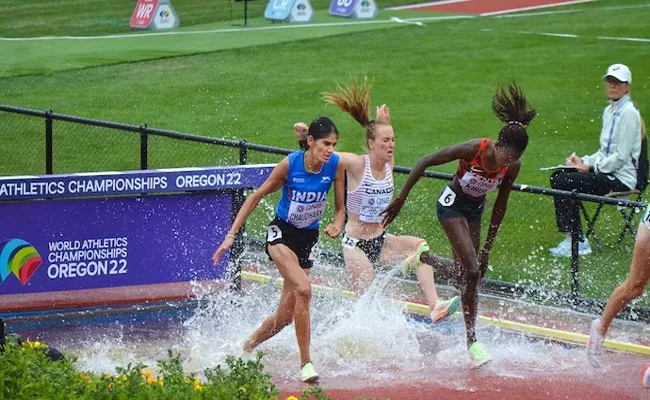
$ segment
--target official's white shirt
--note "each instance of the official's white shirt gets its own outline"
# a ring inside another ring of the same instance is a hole
[[[637,181],[637,169],[641,148],[641,126],[640,115],[628,94],[617,101],[613,101],[604,109],[602,120],[603,121],[598,153],[582,157],[583,163],[589,166],[593,166],[595,172],[600,173],[612,174],[630,189],[635,189]]]

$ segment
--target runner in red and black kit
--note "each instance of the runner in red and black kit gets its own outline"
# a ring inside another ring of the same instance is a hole
[[[465,218],[469,224],[480,224],[483,210],[485,197],[487,193],[497,188],[509,171],[509,167],[502,167],[493,171],[485,166],[485,158],[487,147],[496,142],[486,139],[478,139],[470,142],[473,148],[478,141],[478,149],[472,158],[468,161],[460,159],[455,176],[452,182],[441,191],[439,200],[437,204],[437,215],[440,222],[455,218]]]
[[[514,181],[520,170],[520,158],[528,144],[528,135],[525,128],[536,115],[536,111],[529,108],[524,93],[513,83],[505,89],[498,89],[493,99],[492,108],[499,119],[505,123],[497,140],[477,139],[447,147],[421,158],[412,170],[398,196],[385,210],[384,225],[390,224],[398,214],[410,191],[428,167],[459,160],[459,165],[453,181],[442,190],[436,205],[438,218],[447,235],[452,247],[454,260],[448,260],[427,252],[422,254],[421,261],[433,266],[452,280],[461,293],[466,329],[469,354],[476,367],[481,366],[492,359],[482,344],[477,341],[475,330],[478,302],[478,283],[485,273],[494,240],[505,213],[508,199]],[[487,193],[497,188],[501,184],[494,208],[488,233],[483,249],[479,251],[480,244],[481,218]]]

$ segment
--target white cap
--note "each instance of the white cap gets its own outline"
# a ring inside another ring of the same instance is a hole
[[[632,83],[632,75],[630,69],[626,65],[622,64],[613,64],[608,68],[607,72],[603,77],[603,79],[609,76],[611,76],[617,79],[622,82]]]

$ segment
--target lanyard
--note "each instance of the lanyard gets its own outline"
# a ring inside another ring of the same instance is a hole
[[[608,140],[606,151],[606,155],[609,155],[610,151],[611,143],[615,125],[616,119],[616,117],[620,115],[620,110],[630,101],[629,97],[623,100],[615,112],[613,113],[611,129],[610,130]]]

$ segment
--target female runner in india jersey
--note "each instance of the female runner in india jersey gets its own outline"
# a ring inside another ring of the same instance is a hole
[[[469,355],[477,368],[492,359],[483,345],[477,341],[475,330],[478,302],[478,285],[485,273],[493,243],[504,216],[512,185],[520,170],[520,159],[529,142],[526,127],[536,115],[536,110],[530,109],[524,93],[513,83],[507,89],[499,88],[493,98],[492,107],[497,117],[504,123],[497,140],[485,139],[476,139],[441,149],[420,159],[410,173],[399,194],[385,210],[384,225],[391,223],[398,214],[410,191],[428,167],[459,160],[458,168],[452,182],[442,190],[436,203],[437,216],[451,243],[454,260],[442,259],[427,251],[420,258],[449,277],[461,293]],[[480,253],[481,216],[484,209],[486,194],[500,185],[485,243]]]
[[[421,253],[428,250],[427,243],[421,238],[388,234],[382,224],[382,213],[391,201],[394,191],[393,177],[395,136],[390,120],[388,109],[385,105],[378,109],[377,121],[370,120],[370,85],[366,80],[362,85],[354,81],[324,95],[325,100],[351,115],[365,130],[367,154],[361,155],[351,153],[337,152],[347,175],[347,208],[348,219],[342,241],[343,254],[350,281],[355,291],[362,294],[372,283],[375,276],[374,268],[390,266],[403,262],[403,274],[408,274],[414,270],[430,309],[431,322],[436,322],[456,311],[461,304],[458,296],[448,300],[439,299],[435,285],[432,267],[419,261]],[[294,126],[295,133],[300,142],[304,143],[307,126],[301,122]]]
[[[266,251],[284,279],[281,296],[277,311],[265,319],[261,326],[241,343],[244,358],[249,359],[254,348],[274,336],[293,321],[301,359],[301,379],[305,382],[315,382],[319,376],[315,370],[310,357],[310,312],[311,286],[308,276],[314,260],[315,246],[318,240],[320,223],[326,204],[326,196],[333,184],[335,188],[335,222],[327,226],[325,232],[329,237],[338,238],[345,221],[344,196],[344,169],[334,151],[338,138],[338,130],[330,119],[322,117],[313,121],[308,129],[304,150],[291,153],[275,167],[263,185],[247,199],[238,213],[225,239],[213,256],[215,265],[232,244],[236,234],[263,197],[281,189],[281,198],[276,210],[276,215],[267,228]]]

